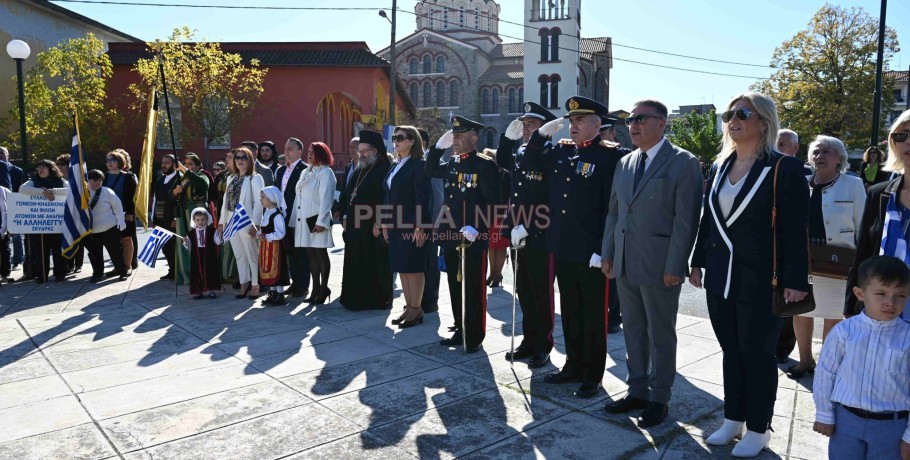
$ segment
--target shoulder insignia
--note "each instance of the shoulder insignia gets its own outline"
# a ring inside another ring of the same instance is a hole
[[[600,144],[605,147],[610,148],[618,148],[622,145],[616,142],[615,142],[604,140],[602,140]]]
[[[477,152],[477,157],[483,159],[493,161],[494,159],[494,158],[485,154],[481,152]]]
[[[561,145],[575,145],[574,141],[573,141],[570,139],[565,138],[558,141],[558,144]]]

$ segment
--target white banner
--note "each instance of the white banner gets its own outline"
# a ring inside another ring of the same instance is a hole
[[[8,231],[13,234],[62,234],[64,222],[63,218],[66,199],[66,195],[57,195],[54,200],[48,200],[44,195],[30,195],[18,193],[12,193],[7,196]]]

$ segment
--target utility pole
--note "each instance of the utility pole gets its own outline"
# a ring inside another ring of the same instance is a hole
[[[871,141],[870,146],[878,146],[880,134],[879,131],[881,110],[882,88],[883,56],[884,46],[887,0],[881,0],[881,8],[879,30],[876,69],[876,83],[874,95],[873,118]]]

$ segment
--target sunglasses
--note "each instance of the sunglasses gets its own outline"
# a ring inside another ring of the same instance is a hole
[[[637,115],[633,117],[629,117],[624,120],[627,127],[631,127],[634,124],[639,125],[643,123],[649,118],[660,119],[664,117],[651,115],[647,115],[641,114],[642,115]]]
[[[890,136],[891,140],[892,140],[897,143],[901,143],[907,141],[908,137],[910,137],[910,133],[904,132],[894,132],[896,133],[891,133]]]
[[[405,140],[413,140],[412,137],[404,135],[395,135],[391,137],[392,141],[397,142],[402,142]]]
[[[745,120],[751,117],[754,114],[749,109],[741,108],[734,111],[727,111],[722,114],[722,119],[724,123],[728,123],[732,120],[734,116],[740,120]]]
[[[248,161],[248,158],[245,156],[235,156],[234,159],[235,163],[237,161]]]

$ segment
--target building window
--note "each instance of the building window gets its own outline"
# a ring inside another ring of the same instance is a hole
[[[545,75],[541,75],[538,80],[540,84],[539,104],[544,107],[549,107],[549,76]]]
[[[897,103],[901,103],[905,102],[904,98],[902,96],[902,90],[900,89],[894,89],[893,92],[894,102]]]
[[[492,92],[492,110],[494,110],[490,113],[499,113],[500,111],[499,100],[499,89],[493,89]]]
[[[523,105],[524,101],[524,96],[523,87],[520,87],[518,91],[518,103]]]
[[[555,28],[551,30],[550,41],[550,45],[551,57],[550,61],[559,61],[559,39],[561,32],[560,28]]]
[[[422,68],[422,73],[427,74],[431,73],[432,71],[432,58],[428,55],[427,55],[423,57]]]
[[[490,100],[489,89],[483,89],[482,92],[482,113],[490,113]]]
[[[444,56],[438,56],[436,60],[436,72],[439,73],[444,73],[445,71],[446,61]]]
[[[516,97],[516,92],[514,88],[510,88],[508,91],[508,113],[515,113],[517,112],[515,95]]]
[[[171,111],[171,117],[173,124],[175,136],[177,144],[176,147],[172,147],[170,133],[164,104],[159,105],[159,115],[157,118],[157,136],[156,147],[163,150],[175,148],[182,149],[182,142],[179,136],[182,128],[181,107],[179,101],[171,95],[169,98]]]
[[[445,105],[445,82],[436,82],[436,105],[440,107]]]
[[[561,79],[558,74],[550,75],[550,108],[559,108],[559,97],[558,86]]]
[[[409,95],[415,105],[419,105],[418,102],[418,84],[416,83],[411,83],[409,89]]]
[[[541,28],[539,31],[540,51],[540,62],[549,62],[549,29],[545,28]]]
[[[474,18],[474,28],[479,30],[480,26],[480,22],[479,18],[480,16],[480,12],[479,7],[475,7]]]
[[[423,101],[422,107],[427,107],[431,104],[432,98],[432,86],[430,82],[425,82],[423,86],[423,98],[422,103]]]
[[[449,25],[448,16],[448,8],[443,8],[443,29],[446,30],[448,29],[448,23]]]
[[[485,140],[487,149],[488,148],[493,148],[493,146],[494,132],[491,130],[487,130],[485,134]]]
[[[450,106],[456,107],[459,106],[458,95],[458,90],[459,90],[457,81],[452,81],[450,84],[449,94],[450,100]]]
[[[464,6],[460,6],[459,11],[459,25],[461,29],[465,29],[465,8]]]
[[[412,76],[413,75],[418,73],[418,59],[416,58],[411,58],[409,62],[409,72]]]

